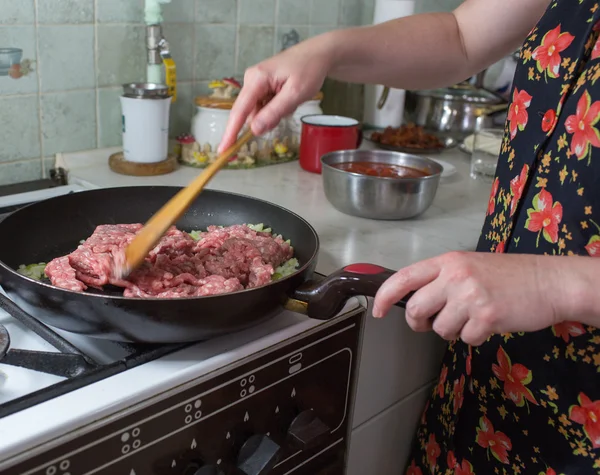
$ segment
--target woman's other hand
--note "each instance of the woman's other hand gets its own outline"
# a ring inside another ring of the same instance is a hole
[[[558,257],[512,254],[495,254],[468,252],[452,252],[417,263],[399,271],[384,283],[375,297],[373,313],[374,317],[382,317],[389,311],[390,307],[411,291],[416,291],[406,306],[406,318],[409,325],[415,331],[434,331],[447,340],[461,339],[468,344],[481,345],[490,335],[512,332],[527,332],[541,330],[563,321],[577,318],[586,290],[593,287],[585,275],[587,267],[597,268],[597,263],[586,257]]]

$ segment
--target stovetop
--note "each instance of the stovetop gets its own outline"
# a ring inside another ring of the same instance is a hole
[[[199,343],[175,345],[133,345],[85,337],[49,328],[22,311],[1,293],[0,298],[0,324],[6,328],[10,336],[10,348],[0,363],[0,458],[4,459],[18,453],[24,446],[33,447],[82,425],[104,418],[199,377],[244,360],[264,350],[323,323],[285,310],[267,322],[244,331]],[[62,185],[27,191],[16,195],[4,195],[0,186],[0,217],[30,203],[51,197],[86,189],[76,185]],[[361,306],[359,300],[352,298],[341,313],[347,313]]]

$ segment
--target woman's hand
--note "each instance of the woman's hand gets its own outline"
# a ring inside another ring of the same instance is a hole
[[[293,113],[299,105],[317,94],[322,86],[333,61],[333,52],[335,48],[329,35],[325,34],[299,44],[248,69],[245,74],[243,87],[233,106],[225,133],[218,150],[223,150],[232,145],[244,124],[249,121],[254,135],[259,136],[274,128],[285,117]]]
[[[406,306],[406,318],[409,325],[414,331],[434,331],[447,340],[461,339],[468,344],[481,345],[490,335],[512,332],[540,330],[564,321],[577,319],[582,308],[580,302],[593,286],[586,274],[591,268],[598,269],[598,263],[591,258],[539,256],[532,255],[453,252],[420,262],[399,271],[384,283],[375,297],[373,315],[379,318],[384,316],[394,304],[411,291],[416,291]]]

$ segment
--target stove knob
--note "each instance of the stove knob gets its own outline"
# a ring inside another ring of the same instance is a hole
[[[194,471],[193,475],[224,475],[224,472],[214,465],[207,465],[200,468],[195,472]]]
[[[291,439],[293,444],[299,449],[309,449],[319,445],[325,441],[330,433],[330,428],[318,418],[312,409],[300,413],[293,421],[288,430],[288,435]]]
[[[192,463],[184,470],[184,475],[225,475],[217,466],[213,465],[204,465],[200,462],[198,463]]]
[[[280,448],[278,444],[265,435],[253,435],[244,444],[240,450],[238,457],[238,468],[244,475],[263,475],[269,473],[276,464]]]

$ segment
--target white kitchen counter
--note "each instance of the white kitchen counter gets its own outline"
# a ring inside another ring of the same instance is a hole
[[[321,239],[321,247],[317,271],[326,274],[353,262],[369,262],[397,269],[417,261],[453,250],[474,250],[483,221],[491,185],[469,179],[469,157],[458,150],[442,153],[438,158],[455,166],[458,171],[452,176],[442,179],[433,205],[419,218],[403,221],[377,221],[351,217],[336,211],[328,202],[324,194],[320,176],[303,171],[297,162],[249,170],[223,170],[209,183],[209,188],[245,194],[276,203],[301,215],[315,227]],[[395,307],[387,318],[380,320],[367,317],[360,359],[349,464],[347,475],[364,475],[366,465],[370,473],[381,475],[398,475],[407,460],[410,442],[428,391],[427,386],[437,377],[444,343],[433,334],[416,334],[406,325],[402,310]],[[184,166],[172,174],[151,178],[128,177],[114,173],[108,168],[108,156],[119,149],[107,149],[64,155],[70,180],[84,185],[102,187],[148,185],[187,185],[199,171]]]
[[[451,163],[458,168],[455,175],[442,179],[433,205],[420,218],[403,221],[377,221],[347,216],[334,209],[326,199],[321,182],[321,176],[303,171],[296,162],[248,170],[223,170],[209,183],[208,188],[245,194],[276,203],[301,215],[315,227],[321,239],[321,248],[318,271],[328,273],[352,262],[371,262],[396,269],[417,261],[451,250],[474,250],[486,208],[490,185],[469,179],[469,157],[457,150],[438,155],[440,159]],[[118,149],[105,149],[88,152],[68,154],[64,156],[69,172],[69,179],[102,187],[146,185],[186,185],[200,172],[196,168],[184,167],[170,174],[156,177],[129,177],[112,172],[108,166],[108,157]]]

